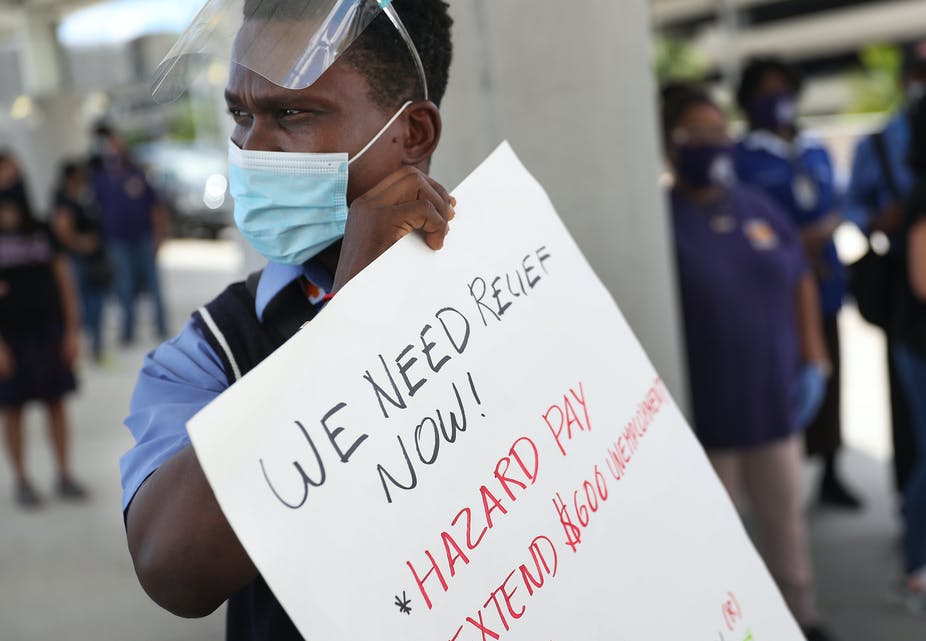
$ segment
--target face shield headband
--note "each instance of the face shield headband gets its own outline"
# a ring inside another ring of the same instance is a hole
[[[166,103],[177,99],[204,74],[214,84],[225,81],[229,65],[243,66],[284,89],[301,90],[311,86],[350,46],[381,12],[385,14],[406,44],[418,73],[425,100],[429,97],[424,68],[416,47],[390,0],[208,0],[202,9],[156,70],[152,85],[152,95],[157,102]]]

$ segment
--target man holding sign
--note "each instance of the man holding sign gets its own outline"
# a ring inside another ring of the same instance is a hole
[[[278,0],[210,0],[158,70],[154,98],[168,101],[181,94],[192,70],[220,55],[231,61],[226,98],[235,126],[230,146],[230,189],[236,201],[235,218],[241,232],[269,262],[262,273],[232,287],[196,313],[180,335],[150,353],[141,372],[127,423],[138,443],[122,460],[123,506],[129,546],[141,585],[158,604],[183,617],[205,616],[228,600],[228,639],[302,639],[258,572],[221,511],[187,436],[186,422],[283,343],[351,279],[403,236],[418,231],[430,249],[442,248],[456,201],[426,173],[441,134],[440,102],[446,86],[452,48],[447,4],[442,0]]]
[[[233,286],[198,312],[183,335],[155,351],[143,370],[128,423],[139,443],[123,461],[128,539],[142,584],[158,602],[180,615],[204,615],[229,599],[229,639],[399,639],[413,641],[700,639],[799,641],[802,637],[697,442],[615,304],[560,221],[548,197],[504,144],[454,192],[465,209],[444,241],[457,202],[424,174],[441,132],[436,102],[443,90],[450,56],[449,17],[441,0],[284,0],[238,3],[236,26],[222,27],[230,1],[213,0],[159,74],[156,95],[168,98],[178,93],[173,76],[213,50],[216,36],[235,42],[227,100],[237,124],[229,153],[238,227],[271,262],[261,275]]]

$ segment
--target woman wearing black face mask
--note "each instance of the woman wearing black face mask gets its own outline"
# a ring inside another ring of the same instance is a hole
[[[861,508],[861,500],[849,490],[838,474],[836,461],[841,442],[839,375],[839,340],[837,318],[847,287],[845,271],[838,257],[832,236],[844,219],[836,210],[836,194],[834,172],[829,154],[819,142],[799,129],[797,122],[796,103],[803,82],[795,69],[775,58],[754,59],[743,70],[736,100],[749,122],[749,131],[735,148],[734,159],[737,174],[742,182],[763,192],[783,210],[795,226],[815,274],[823,317],[822,326],[834,367],[819,414],[808,427],[806,434],[807,454],[822,458],[825,466],[818,498],[823,504],[846,509]]]
[[[687,348],[695,432],[735,503],[745,489],[764,543],[764,557],[792,611],[810,641],[829,639],[818,626],[801,500],[802,428],[818,410],[830,365],[822,334],[815,283],[793,227],[785,214],[763,195],[734,183],[730,145],[724,113],[704,94],[680,88],[665,91],[663,113],[668,158],[676,178],[671,199]]]

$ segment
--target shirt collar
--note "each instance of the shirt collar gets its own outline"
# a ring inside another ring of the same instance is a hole
[[[788,159],[792,158],[795,152],[801,154],[818,146],[816,139],[805,133],[799,133],[792,143],[766,130],[756,130],[749,133],[743,141],[745,147],[752,150],[763,150],[777,156]]]
[[[255,311],[258,319],[262,321],[264,313],[271,301],[285,288],[300,277],[304,277],[324,293],[330,291],[333,285],[333,277],[323,265],[314,258],[303,265],[295,265],[273,262],[269,262],[261,274],[255,298]]]

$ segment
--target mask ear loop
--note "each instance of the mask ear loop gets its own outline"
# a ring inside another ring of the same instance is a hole
[[[406,101],[400,109],[370,141],[364,148],[348,161],[348,166],[365,154],[383,135],[405,111],[412,103],[412,101]]]

